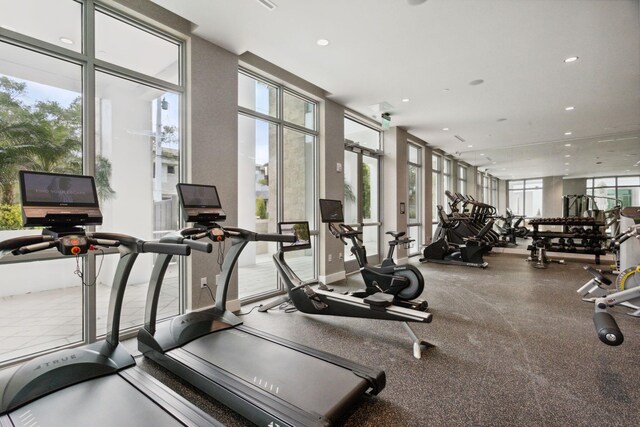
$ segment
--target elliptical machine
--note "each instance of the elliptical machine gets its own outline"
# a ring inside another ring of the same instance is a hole
[[[487,243],[482,239],[491,229],[494,222],[490,219],[483,227],[476,236],[463,238],[465,244],[457,247],[450,246],[446,238],[447,232],[436,232],[436,239],[430,244],[425,247],[423,251],[423,258],[420,259],[421,262],[431,262],[445,264],[461,265],[471,267],[477,267],[485,269],[489,264],[483,260],[483,254],[486,250]],[[446,230],[450,228],[452,224],[443,212],[442,206],[437,206],[440,223],[438,229],[441,230]]]
[[[404,234],[392,232],[396,242],[391,244],[387,257],[380,267],[368,266],[366,250],[361,238],[362,232],[354,229],[350,226],[344,223],[342,202],[338,200],[319,199],[322,222],[328,224],[328,228],[332,235],[340,240],[346,246],[345,238],[351,241],[351,253],[355,256],[366,286],[363,290],[351,294],[361,298],[380,292],[393,295],[395,304],[419,310],[424,309],[428,306],[426,301],[416,299],[422,294],[424,287],[424,278],[416,267],[408,264],[396,265],[392,259],[394,250],[398,243],[403,241],[398,239]]]

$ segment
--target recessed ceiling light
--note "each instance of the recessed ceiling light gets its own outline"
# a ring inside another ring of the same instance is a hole
[[[569,107],[565,107],[565,109],[566,111],[570,111],[574,110],[574,106],[567,106]]]
[[[567,136],[572,135],[572,132],[568,131],[570,132],[565,132],[564,135]]]
[[[498,163],[497,162],[493,162],[494,165]]]
[[[474,146],[472,145],[468,145],[468,148],[472,148]]]
[[[451,90],[448,88],[444,88],[443,90],[444,92],[448,92]]]
[[[630,172],[630,170],[626,170],[626,172]]]
[[[477,79],[472,81],[468,84],[473,85],[479,85],[485,82],[484,81],[483,79]]]
[[[326,39],[318,39],[316,43],[320,46],[327,46],[329,43],[330,42]]]
[[[480,156],[485,156],[485,153],[481,153]]]
[[[441,129],[444,131],[448,131],[450,129],[447,127]]]
[[[563,164],[567,166],[571,164],[567,162]]]
[[[70,39],[65,37],[61,37],[59,38],[60,42],[61,42],[65,44],[72,45],[74,43],[73,40]]]
[[[564,60],[565,63],[569,63],[577,61],[580,58],[577,56],[571,56],[573,57],[569,57]]]
[[[404,103],[407,103],[411,100],[408,98],[403,98],[401,101]]]
[[[571,145],[571,143],[568,143],[563,145],[566,147],[570,147]]]
[[[572,157],[570,156],[572,155],[568,154],[564,156],[567,158]]]

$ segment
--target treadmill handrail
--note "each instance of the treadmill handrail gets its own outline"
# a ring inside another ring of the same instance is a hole
[[[173,253],[188,253],[191,249],[185,245],[167,244],[147,241],[123,234],[97,232],[84,234],[90,243],[100,244],[119,247],[120,257],[113,280],[108,311],[107,332],[105,340],[74,348],[63,350],[36,358],[21,365],[14,371],[1,373],[6,379],[0,381],[0,413],[12,410],[60,389],[86,380],[113,373],[135,364],[133,357],[119,344],[119,334],[121,313],[125,290],[131,270],[139,253],[157,251]],[[43,250],[58,245],[60,238],[49,239],[45,236],[40,239],[44,243],[37,243],[10,250],[15,255],[20,255],[37,250]],[[3,248],[13,247],[21,243],[34,242],[38,240],[29,235],[25,239],[15,238],[0,243]],[[30,246],[39,246],[33,250],[19,251]],[[80,228],[79,233],[85,232]]]

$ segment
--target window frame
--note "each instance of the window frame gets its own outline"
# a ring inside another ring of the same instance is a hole
[[[608,176],[592,178],[587,178],[586,180],[585,191],[586,195],[594,196],[595,190],[600,190],[613,189],[616,201],[620,202],[621,206],[625,207],[623,203],[623,199],[621,196],[620,191],[626,189],[632,189],[636,188],[640,190],[640,184],[632,185],[634,184],[620,184],[620,179],[638,178],[640,181],[640,175],[624,175],[622,176]],[[596,186],[596,179],[613,179],[613,185]]]
[[[367,251],[367,262],[373,265],[378,264],[383,256],[381,245],[382,245],[381,233],[382,219],[382,187],[383,153],[382,149],[384,140],[384,135],[383,130],[366,122],[347,112],[345,112],[343,120],[348,120],[371,130],[377,134],[378,138],[378,149],[374,149],[360,144],[356,141],[350,140],[345,137],[344,144],[344,151],[354,153],[357,158],[357,170],[361,172],[365,157],[375,160],[378,169],[376,187],[378,192],[377,197],[378,203],[376,215],[377,221],[372,221],[364,222],[362,202],[363,184],[362,173],[358,172],[358,182],[356,222],[349,225],[363,232],[363,238],[365,234],[365,228],[376,228],[375,233],[377,243],[377,247]],[[348,258],[349,252],[349,248],[345,246],[345,268],[348,274],[355,271],[359,268],[354,260]]]
[[[178,93],[180,100],[180,151],[186,154],[186,109],[188,105],[186,83],[186,40],[161,28],[127,14],[114,5],[104,3],[98,0],[69,0],[81,4],[81,27],[82,47],[79,52],[69,49],[20,33],[0,27],[0,42],[77,65],[81,66],[82,124],[82,174],[96,176],[96,110],[95,106],[96,92],[96,75],[100,72],[158,89]],[[103,13],[134,27],[176,44],[178,48],[178,84],[173,83],[96,58],[95,45],[95,13]],[[97,311],[96,290],[94,286],[82,286],[82,340],[60,347],[53,348],[0,362],[0,368],[63,348],[69,348],[95,342],[102,337],[96,334],[97,324]],[[0,265],[21,262],[39,262],[45,260],[65,258],[60,254],[45,252],[27,256],[17,261],[10,258],[0,259]],[[180,259],[179,311],[184,314],[186,308],[186,260]],[[83,257],[82,268],[86,278],[95,278],[98,269],[95,251],[91,251]],[[187,155],[181,155],[179,162],[179,180],[186,179]],[[137,333],[138,327],[120,330],[120,339],[133,338]],[[117,249],[104,250],[105,255],[117,253]],[[87,228],[88,232],[94,230],[94,226]],[[181,212],[179,213],[181,223],[183,223]]]
[[[238,105],[238,115],[265,122],[276,126],[276,175],[277,200],[275,208],[276,222],[283,221],[284,210],[285,210],[283,193],[284,183],[284,170],[282,166],[284,161],[284,134],[287,129],[312,137],[314,146],[312,171],[313,181],[312,185],[315,199],[319,193],[319,185],[317,174],[319,158],[320,118],[319,110],[320,106],[319,101],[312,98],[283,83],[280,83],[240,65],[238,69],[238,73],[274,88],[276,92],[276,112],[275,116],[263,113]],[[302,126],[284,119],[285,95],[294,97],[314,105],[313,129]],[[275,287],[266,291],[239,297],[241,304],[251,303],[283,292],[284,288],[281,280],[277,280]],[[311,236],[318,236],[318,207],[314,206],[312,213],[313,218],[308,218]],[[319,270],[319,252],[316,245],[312,245],[313,255],[313,276],[317,277]]]
[[[408,189],[407,194],[409,195],[411,191],[408,175],[411,167],[415,168],[416,172],[416,201],[416,216],[413,222],[409,213],[410,207],[407,203],[407,235],[412,236],[415,240],[412,245],[408,250],[408,256],[421,255],[423,226],[423,216],[422,209],[424,200],[423,199],[423,147],[419,144],[409,141],[407,143],[407,181]],[[410,153],[412,148],[416,150],[416,161],[412,163]],[[415,232],[409,232],[414,227]]]
[[[507,207],[511,208],[512,194],[518,193],[522,193],[522,212],[517,212],[513,210],[514,214],[519,215],[525,215],[527,210],[526,203],[526,198],[525,196],[527,191],[537,190],[541,191],[543,196],[542,201],[544,203],[544,191],[543,182],[544,182],[542,178],[528,178],[530,179],[509,180],[507,186],[508,202]],[[527,185],[532,181],[539,181],[540,184],[538,188],[531,185]],[[518,183],[519,186],[521,182],[521,188],[512,188],[513,183]],[[543,212],[544,206],[542,202],[540,209],[541,213]]]

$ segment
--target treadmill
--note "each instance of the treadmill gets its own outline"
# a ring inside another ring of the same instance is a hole
[[[106,340],[74,348],[64,349],[0,371],[0,427],[73,426],[222,426],[217,421],[135,366],[135,360],[119,342],[120,314],[127,280],[138,254],[148,252],[181,255],[189,255],[191,247],[184,245],[147,242],[127,235],[101,232],[89,233],[82,226],[102,224],[94,180],[89,176],[44,173],[20,171],[23,224],[45,227],[41,235],[22,236],[0,242],[0,256],[19,256],[52,248],[57,249],[62,255],[78,257],[97,247],[118,247],[120,255],[110,297],[108,330]]]
[[[195,227],[186,228],[163,237],[161,241],[176,243],[207,238],[215,242],[232,241],[222,263],[214,306],[182,315],[163,322],[156,322],[159,296],[164,274],[172,255],[159,255],[154,266],[148,292],[144,326],[138,333],[139,349],[143,354],[257,425],[274,427],[329,426],[334,424],[365,394],[375,395],[385,387],[385,373],[381,370],[373,369],[337,356],[292,342],[243,325],[240,319],[226,308],[227,293],[233,270],[244,247],[251,241],[295,242],[295,236],[276,234],[261,234],[238,228],[220,226],[217,222],[226,219],[215,186],[184,184],[178,184],[178,194],[187,221],[196,223]]]

